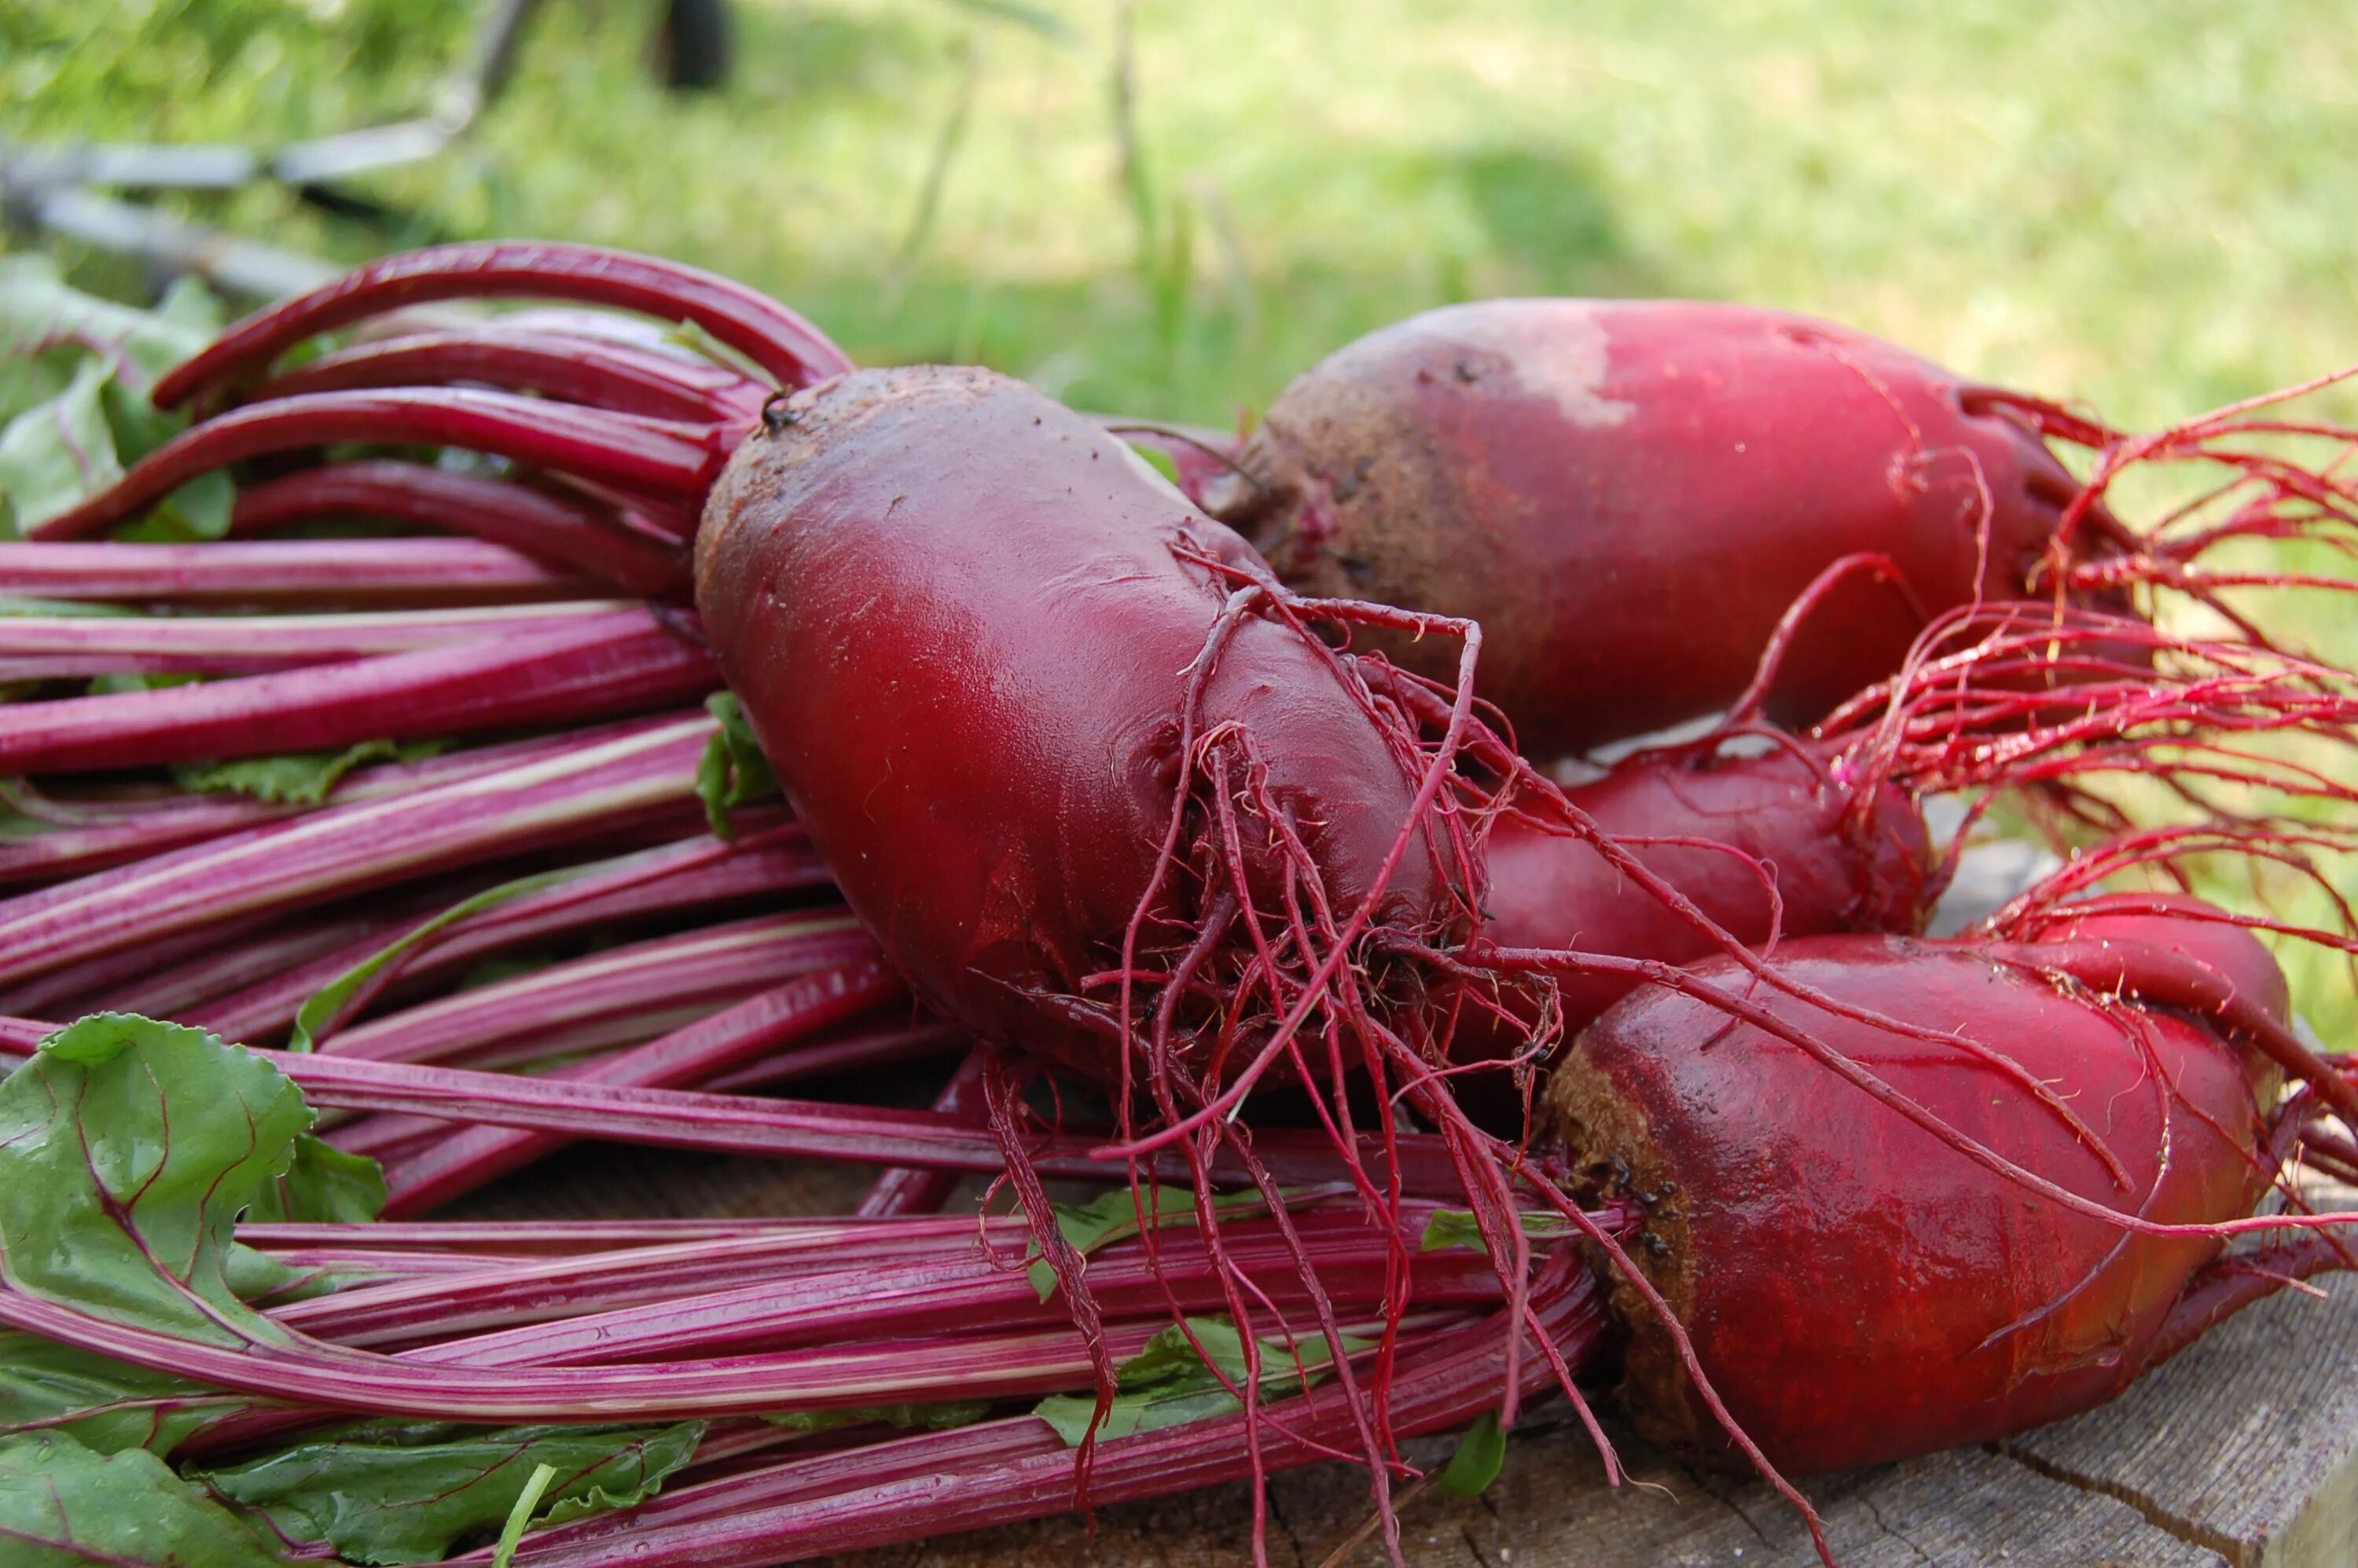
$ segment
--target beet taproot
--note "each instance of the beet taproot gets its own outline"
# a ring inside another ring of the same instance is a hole
[[[1911,933],[1920,929],[1934,891],[1932,850],[1920,811],[1905,792],[1885,784],[1866,808],[1803,751],[1781,748],[1740,757],[1678,752],[1639,755],[1565,793],[1595,824],[1703,911],[1722,931],[1755,946],[1772,939],[1849,931]],[[1689,963],[1718,950],[1717,938],[1632,882],[1587,840],[1552,827],[1545,812],[1503,816],[1487,841],[1486,935],[1501,946],[1573,949]],[[1584,1026],[1629,988],[1622,976],[1567,977],[1558,990],[1567,1032]]]
[[[1848,556],[1886,556],[1899,582],[1849,580],[1833,587],[1790,653],[1768,710],[1784,723],[1803,724],[1896,667],[1928,615],[1966,601],[2023,597],[2080,488],[2025,416],[1931,362],[1861,333],[1786,312],[1700,302],[1503,299],[1447,307],[1409,319],[1349,344],[1294,380],[1235,457],[1242,474],[1214,471],[1201,484],[1207,508],[1238,527],[1296,588],[1480,619],[1488,635],[1483,693],[1509,714],[1530,753],[1546,757],[1666,727],[1725,706],[1744,689],[1779,618],[1823,569]],[[1410,668],[1432,669],[1432,654],[1390,638],[1377,644]]]

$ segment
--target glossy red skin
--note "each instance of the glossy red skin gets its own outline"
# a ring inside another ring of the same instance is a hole
[[[1932,852],[1920,809],[1901,791],[1886,787],[1863,820],[1845,820],[1855,797],[1806,758],[1782,748],[1751,757],[1699,758],[1682,753],[1642,753],[1565,794],[1616,838],[1701,838],[1769,864],[1781,904],[1780,938],[1856,931],[1915,933],[1928,914]],[[1505,817],[1488,838],[1485,936],[1502,946],[1566,949],[1684,964],[1720,951],[1716,940],[1631,881],[1584,840],[1550,832],[1526,817]],[[1758,869],[1738,855],[1689,846],[1625,846],[1729,934],[1756,947],[1770,936],[1772,905]],[[1566,976],[1558,986],[1566,1037],[1586,1025],[1637,983],[1620,975]],[[1454,1058],[1504,1058],[1522,1048],[1525,1040],[1493,1013],[1470,1011],[1462,1016]]]
[[[2223,976],[2235,992],[2251,997],[2278,1022],[2289,1022],[2292,1015],[2288,982],[2267,948],[2247,929],[2217,918],[2218,907],[2186,894],[2137,894],[2111,896],[2093,907],[2061,906],[2028,923],[2028,937],[2034,942],[2093,941],[2135,943],[2177,955],[2181,960]],[[2097,984],[2102,977],[2083,973],[2082,979]],[[2136,990],[2133,978],[2126,988]]]
[[[2018,599],[2075,486],[2040,440],[2008,415],[1966,412],[1968,386],[1934,363],[1860,333],[1785,312],[1698,302],[1511,299],[1444,307],[1357,340],[1296,379],[1238,456],[1269,488],[1213,478],[1205,497],[1298,587],[1479,619],[1487,632],[1482,693],[1507,712],[1527,755],[1552,757],[1724,708],[1746,687],[1779,617],[1821,570],[1853,552],[1888,553],[1928,614],[1985,596]],[[1769,712],[1797,728],[1897,667],[1920,620],[1890,588],[1854,580],[1837,590],[1791,652]],[[1975,465],[1992,503],[1986,569],[1977,572]],[[1398,661],[1429,671],[1430,654],[1382,643]]]
[[[1016,1042],[1104,1076],[1119,1070],[1110,1041],[1073,1022],[1056,1000],[1080,994],[1082,976],[1113,968],[1171,822],[1184,688],[1234,583],[1174,554],[1178,547],[1259,568],[1242,541],[1196,511],[1110,435],[1026,386],[983,371],[920,368],[856,373],[796,395],[782,429],[751,437],[716,488],[697,542],[697,603],[724,673],[843,894],[927,1002],[990,1040]],[[1293,813],[1340,908],[1363,899],[1411,813],[1415,784],[1333,664],[1305,634],[1249,616],[1222,652],[1203,695],[1202,725],[1233,724],[1256,748],[1275,797]],[[1207,828],[1198,802],[1179,844],[1181,864],[1145,933],[1141,961],[1165,958],[1195,934]],[[1433,854],[1412,849],[1390,881],[1379,919],[1427,930],[1444,901]],[[1273,907],[1278,886],[1263,839],[1247,829],[1249,873]]]
[[[1613,1009],[1590,1030],[1551,1088],[1582,1160],[1596,1172],[1626,1160],[1632,1187],[1660,1196],[1648,1219],[1660,1251],[1632,1249],[1671,1299],[1707,1375],[1741,1428],[1787,1473],[1872,1464],[2017,1432],[2104,1403],[2140,1374],[2189,1279],[2220,1249],[2212,1240],[2139,1238],[2063,1209],[1990,1173],[1792,1047],[1693,1001],[1650,989]],[[2144,1014],[2154,1060],[2093,993],[1956,943],[1849,935],[1796,943],[1783,956],[1789,973],[1843,1000],[1942,1031],[1963,1029],[2046,1080],[2102,1135],[2136,1185],[2125,1195],[2068,1129],[1999,1076],[1952,1049],[1811,1012],[1779,997],[1769,1004],[1972,1138],[2078,1194],[2134,1211],[2170,1154],[2147,1214],[2157,1222],[2212,1222],[2248,1215],[2266,1187],[2260,1114],[2244,1054],[2199,1022],[2159,1009]],[[1628,1387],[1644,1422],[1664,1439],[1725,1458],[1725,1442],[1677,1368],[1663,1333],[1635,1308]],[[1696,972],[1740,985],[1733,967],[1713,962]],[[2008,1335],[1999,1331],[2059,1302],[2052,1313]]]

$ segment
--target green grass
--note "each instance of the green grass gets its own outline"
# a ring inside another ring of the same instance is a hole
[[[1325,350],[1370,326],[1450,297],[1515,291],[1701,294],[1812,308],[1895,337],[1969,371],[2092,400],[2122,419],[2150,424],[2358,356],[2358,213],[2345,179],[2358,114],[2358,36],[2329,4],[1765,4],[1152,0],[1135,12],[1139,191],[1124,187],[1110,99],[1113,0],[740,0],[741,70],[730,92],[703,101],[665,98],[642,68],[653,0],[549,0],[527,38],[517,82],[463,153],[380,186],[416,214],[403,241],[498,233],[569,236],[637,246],[705,263],[798,302],[864,359],[977,358],[1041,380],[1076,402],[1224,422]],[[20,0],[0,18],[0,135],[283,140],[417,112],[462,54],[475,7],[460,0]],[[198,205],[203,217],[354,256],[385,243],[260,192]],[[948,143],[936,211],[920,222],[929,171]],[[1055,38],[1006,15],[1055,17]],[[947,137],[970,71],[971,106]]]
[[[1773,0],[1736,6],[1686,0],[1146,0],[1134,10],[1137,178],[1126,179],[1112,92],[1116,0],[740,0],[741,71],[723,95],[667,98],[643,66],[654,0],[546,0],[512,90],[460,152],[373,188],[414,217],[395,234],[337,224],[268,189],[186,203],[202,220],[352,260],[393,244],[489,234],[562,236],[627,245],[703,263],[797,303],[864,361],[983,360],[1083,406],[1226,424],[1330,348],[1379,323],[1451,298],[1513,292],[1700,294],[1815,310],[1899,340],[1969,373],[2092,403],[2120,422],[2148,427],[2358,359],[2358,210],[2347,171],[2358,136],[2358,32],[2332,3]],[[471,0],[19,0],[0,9],[0,137],[280,141],[418,114],[466,51]],[[2349,980],[2312,963],[2303,989],[2331,1034],[2353,1023]],[[2302,630],[2351,654],[2358,641],[2341,605],[2303,611]],[[140,280],[82,257],[84,281],[122,289]]]

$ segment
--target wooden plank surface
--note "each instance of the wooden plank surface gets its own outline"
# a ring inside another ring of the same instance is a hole
[[[2358,1278],[2328,1281],[2329,1302],[2286,1293],[2231,1321],[2107,1407],[2009,1441],[2006,1453],[2060,1478],[2122,1498],[2243,1568],[2348,1568],[2358,1563]]]
[[[2330,1281],[2324,1300],[2288,1292],[2243,1314],[2103,1410],[1985,1448],[1968,1448],[1808,1483],[1844,1568],[2350,1568],[2358,1563],[2358,1279]],[[1761,1483],[1697,1471],[1617,1433],[1630,1479],[1608,1488],[1595,1453],[1558,1402],[1536,1408],[1512,1440],[1503,1474],[1483,1498],[1454,1500],[1428,1491],[1410,1501],[1402,1519],[1404,1555],[1418,1568],[1801,1568],[1818,1560],[1796,1515]],[[1251,1563],[1249,1493],[1238,1485],[1166,1500],[1099,1509],[1094,1533],[1075,1518],[1049,1519],[838,1559],[843,1568],[1221,1568]],[[860,1172],[616,1150],[582,1150],[559,1158],[472,1208],[537,1216],[842,1212],[866,1186]],[[1325,1465],[1275,1479],[1269,1556],[1277,1568],[1320,1568],[1368,1519],[1365,1479],[1347,1466]],[[1438,1439],[1412,1452],[1420,1462],[1445,1457],[1449,1444]],[[1362,1566],[1383,1562],[1371,1541],[1347,1560]]]

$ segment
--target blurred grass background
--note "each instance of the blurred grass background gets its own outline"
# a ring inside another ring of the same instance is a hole
[[[319,217],[269,189],[190,203],[191,216],[350,260],[393,243],[504,233],[632,245],[708,265],[797,303],[863,360],[977,359],[1033,379],[1078,405],[1227,424],[1323,352],[1369,327],[1450,298],[1513,292],[1701,294],[1816,310],[1889,336],[1972,373],[2093,402],[2121,421],[2151,425],[2358,358],[2358,35],[2340,5],[2174,0],[2053,6],[2025,0],[1716,5],[1684,0],[738,0],[736,78],[718,94],[666,96],[645,67],[655,0],[547,0],[526,31],[513,87],[459,152],[369,188],[414,216],[393,236]],[[0,136],[276,143],[420,114],[465,57],[475,0],[16,0],[0,10]],[[1133,63],[1129,138],[1113,86],[1125,13]]]
[[[719,93],[667,95],[647,67],[659,0],[544,0],[507,92],[449,156],[362,187],[406,215],[391,232],[320,215],[275,187],[175,201],[188,217],[346,261],[402,245],[493,234],[575,238],[653,251],[709,265],[797,304],[863,361],[982,361],[1083,406],[1230,425],[1324,352],[1371,327],[1455,298],[1521,292],[1716,296],[1819,312],[1899,341],[1972,374],[2094,405],[2119,424],[2149,427],[2358,359],[2358,36],[2325,0],[2124,0],[2057,6],[2028,0],[1767,0],[1737,7],[1679,0],[737,0],[735,78]],[[485,0],[15,0],[0,9],[0,138],[276,144],[421,114],[464,60]],[[2348,974],[2308,953],[2296,979],[2329,1039],[2358,1030]],[[2339,596],[2313,597],[2277,622],[2358,664],[2358,633]],[[70,256],[86,286],[122,294],[146,282],[119,264]]]

